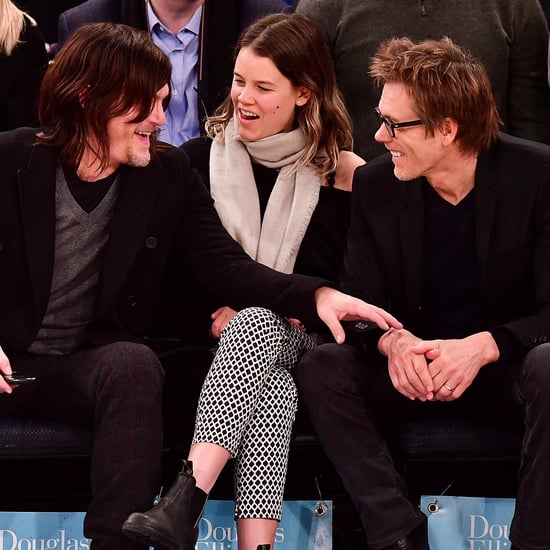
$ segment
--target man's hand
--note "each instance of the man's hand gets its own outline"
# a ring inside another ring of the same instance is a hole
[[[423,341],[412,348],[412,352],[425,355],[427,359],[431,361],[429,365],[434,387],[434,400],[449,401],[459,398],[471,384],[482,367],[489,363],[496,361],[499,357],[499,350],[490,332],[480,332],[462,339]]]
[[[388,372],[393,385],[401,394],[412,400],[417,399],[424,401],[434,399],[434,384],[425,355],[426,352],[416,349],[424,342],[405,329],[399,330],[390,330],[380,338],[378,346],[380,352],[388,358]],[[426,350],[432,349],[426,346]]]
[[[12,374],[12,371],[10,363],[7,357],[0,346],[0,374],[5,374],[7,375]],[[0,376],[0,393],[6,393],[11,394],[14,388],[10,385],[4,380],[3,376]]]
[[[315,302],[318,314],[321,319],[328,327],[338,343],[343,343],[345,339],[345,334],[340,321],[345,320],[368,320],[374,322],[383,330],[387,330],[391,327],[398,328],[402,328],[402,324],[390,314],[381,308],[377,307],[328,287],[320,287],[315,293]]]
[[[237,313],[236,311],[231,308],[227,306],[222,307],[217,309],[211,316],[213,320],[211,327],[211,333],[214,338],[219,339],[224,328],[229,322]]]

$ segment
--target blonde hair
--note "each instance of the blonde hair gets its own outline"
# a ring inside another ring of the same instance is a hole
[[[20,9],[10,0],[0,0],[0,53],[4,54],[9,56],[20,41],[20,37],[27,22],[36,27],[36,21],[28,14]]]

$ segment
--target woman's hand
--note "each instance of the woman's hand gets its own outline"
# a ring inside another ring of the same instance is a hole
[[[236,311],[231,308],[227,306],[222,307],[217,309],[211,316],[213,320],[211,327],[211,333],[214,338],[219,339],[224,328],[229,322],[237,313]]]

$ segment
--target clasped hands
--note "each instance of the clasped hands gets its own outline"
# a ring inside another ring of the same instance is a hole
[[[498,348],[490,332],[480,332],[461,339],[433,340],[422,340],[405,329],[389,331],[379,339],[379,350],[388,357],[388,371],[394,387],[402,394],[412,400],[417,399],[421,401],[451,401],[459,398],[470,385],[484,365],[497,360],[499,356]]]

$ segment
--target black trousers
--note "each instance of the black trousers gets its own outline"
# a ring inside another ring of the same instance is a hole
[[[79,351],[68,355],[47,357],[27,355],[10,359],[13,369],[34,374],[38,380],[35,384],[18,388],[10,395],[0,393],[0,416],[11,415],[46,418],[93,425],[94,437],[91,470],[92,501],[85,517],[84,534],[91,539],[93,550],[134,550],[146,548],[127,539],[121,532],[121,525],[131,512],[145,510],[151,507],[160,482],[162,439],[162,388],[164,373],[157,356],[147,347],[139,344],[120,342],[94,349]]]
[[[419,525],[425,517],[408,499],[405,483],[396,470],[383,436],[383,432],[402,419],[426,418],[431,416],[488,419],[492,418],[517,424],[525,421],[526,431],[523,448],[516,508],[511,530],[511,540],[523,550],[538,550],[550,548],[550,524],[546,515],[550,504],[550,408],[550,344],[544,344],[532,349],[521,364],[494,363],[483,367],[471,386],[460,398],[452,402],[428,402],[410,401],[395,390],[388,375],[386,358],[375,352],[370,356],[348,345],[325,344],[306,353],[297,369],[298,388],[318,436],[327,454],[335,466],[358,511],[371,549],[380,549],[393,543]]]

